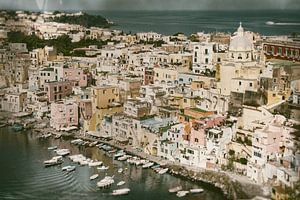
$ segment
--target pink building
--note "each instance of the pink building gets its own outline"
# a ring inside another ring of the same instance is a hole
[[[84,100],[80,100],[79,106],[80,116],[81,119],[87,120],[91,119],[93,113],[92,112],[92,101],[89,99],[82,99]]]
[[[51,113],[50,126],[55,129],[58,130],[69,130],[74,128],[78,126],[78,105],[73,101],[57,101],[59,102],[55,102],[51,103]]]
[[[191,127],[191,131],[190,142],[195,144],[205,146],[206,144],[206,137],[205,130],[212,127],[217,126],[223,123],[224,121],[224,117],[217,117],[213,118],[208,118],[201,120],[195,120],[191,122],[190,122],[192,129]]]
[[[83,87],[87,87],[89,83],[90,77],[90,75],[85,73],[84,72],[82,69],[67,68],[63,68],[63,74],[64,80],[68,81],[72,81],[76,83],[74,84],[77,86]]]
[[[44,90],[47,93],[48,101],[51,102],[64,99],[66,97],[72,94],[73,82],[67,81],[57,81],[53,82],[49,82],[45,83]]]

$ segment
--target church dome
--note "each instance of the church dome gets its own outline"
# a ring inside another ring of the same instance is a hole
[[[244,29],[242,26],[241,22],[240,25],[235,34],[232,38],[230,42],[229,50],[232,51],[251,51],[253,47],[252,42],[245,34]]]

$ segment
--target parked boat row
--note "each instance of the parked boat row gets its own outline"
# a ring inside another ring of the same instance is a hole
[[[114,183],[114,180],[112,176],[105,176],[105,178],[104,178],[98,182],[97,183],[97,187],[102,188],[106,188],[110,186]]]
[[[190,193],[196,194],[197,193],[202,193],[204,190],[201,188],[196,188],[188,190],[181,190],[183,189],[182,186],[177,186],[173,188],[172,188],[169,189],[170,194],[171,193],[176,193],[176,196],[181,197],[185,196]]]

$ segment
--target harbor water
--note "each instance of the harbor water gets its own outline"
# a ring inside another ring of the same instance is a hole
[[[168,174],[160,175],[149,169],[143,169],[139,166],[130,165],[126,162],[114,160],[102,150],[95,147],[80,147],[73,145],[67,140],[50,138],[48,139],[38,139],[36,134],[29,131],[15,132],[10,128],[0,128],[0,199],[27,199],[31,200],[56,199],[65,200],[70,199],[91,200],[95,199],[110,200],[118,199],[129,200],[140,200],[145,199],[166,200],[179,199],[176,195],[168,192],[168,189],[180,185],[186,190],[194,188],[203,188],[204,192],[200,194],[189,194],[181,199],[198,200],[216,200],[225,198],[220,190],[210,185],[203,183],[196,183],[178,178],[172,176]],[[80,166],[71,162],[66,156],[62,165],[45,168],[43,162],[55,156],[54,152],[48,149],[49,146],[54,146],[56,145],[60,148],[65,148],[70,149],[71,155],[81,153],[86,156],[95,160],[103,161],[104,165],[110,168],[105,171],[99,171],[96,167]],[[110,188],[104,189],[99,189],[96,185],[97,181],[101,180],[106,175],[114,175],[115,182]],[[130,188],[130,194],[122,196],[112,196],[111,193],[114,189],[124,188],[125,187]],[[76,165],[76,170],[72,172],[61,171],[61,168],[67,165]],[[100,173],[98,179],[91,181],[90,176],[96,173]],[[117,186],[118,181],[126,181],[125,185],[121,186]],[[119,168],[125,169],[122,174],[117,172]]]

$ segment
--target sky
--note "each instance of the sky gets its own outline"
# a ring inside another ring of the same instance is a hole
[[[300,10],[300,0],[0,0],[0,8],[3,9],[32,10],[102,10],[238,10],[261,9],[295,9]]]

